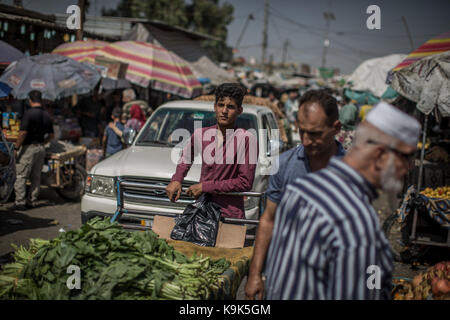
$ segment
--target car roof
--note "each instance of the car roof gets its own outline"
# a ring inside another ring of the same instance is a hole
[[[185,100],[178,100],[176,101],[172,101],[165,103],[157,108],[158,109],[162,108],[185,109],[192,109],[206,111],[213,111],[213,101],[207,101]],[[267,107],[249,104],[243,104],[243,113],[257,114],[259,112],[271,112],[271,109]]]

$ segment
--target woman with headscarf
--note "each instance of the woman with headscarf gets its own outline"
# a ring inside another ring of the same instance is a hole
[[[130,112],[130,118],[127,122],[125,126],[125,128],[131,128],[135,130],[137,134],[146,121],[145,116],[142,110],[139,105],[136,104],[131,107]]]

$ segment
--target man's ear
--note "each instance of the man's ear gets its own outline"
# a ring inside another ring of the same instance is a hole
[[[334,135],[337,135],[341,130],[341,126],[342,126],[340,121],[338,120],[336,120],[333,124],[332,126],[334,131]]]
[[[389,154],[386,151],[383,147],[378,145],[378,146],[375,147],[375,149],[373,153],[373,157],[376,171],[380,172],[381,171],[386,167],[386,162],[387,164]]]
[[[238,107],[238,115],[242,114],[243,110],[243,109],[242,105]]]

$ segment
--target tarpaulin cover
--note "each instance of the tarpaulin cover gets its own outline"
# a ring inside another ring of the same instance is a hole
[[[430,114],[436,107],[442,116],[446,117],[450,116],[450,50],[443,53],[426,57],[413,63],[407,67],[393,73],[391,86],[399,93],[403,96],[417,103],[417,108],[425,114]]]
[[[394,54],[386,56],[367,60],[360,64],[346,81],[354,84],[349,88],[355,91],[369,92],[376,97],[381,97],[388,87],[386,80],[390,70],[407,56],[403,54]]]
[[[434,198],[430,198],[424,195],[420,194],[418,196],[422,199],[430,217],[436,222],[440,225],[445,228],[450,229],[450,200],[444,199]],[[398,210],[399,218],[399,222],[404,223],[406,220],[406,216],[411,213],[411,208],[409,204],[410,200],[416,192],[415,186],[410,186],[407,191],[404,197],[402,204]]]

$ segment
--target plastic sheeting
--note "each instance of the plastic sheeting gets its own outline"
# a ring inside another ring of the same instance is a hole
[[[405,97],[417,103],[417,108],[425,114],[430,114],[436,107],[442,116],[446,117],[450,117],[450,50],[441,54],[426,57],[396,72],[392,76],[392,81],[391,86],[399,93]]]
[[[386,83],[387,76],[390,70],[403,60],[407,56],[403,54],[394,54],[386,56],[367,60],[358,66],[348,79],[347,81],[354,83],[350,88],[354,91],[365,91],[369,92],[376,97],[381,97],[388,87]]]

